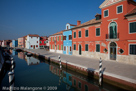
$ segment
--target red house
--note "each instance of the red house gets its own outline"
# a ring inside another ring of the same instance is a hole
[[[49,36],[49,43],[50,47],[49,47],[51,52],[63,53],[63,31],[66,31],[64,30],[61,31]]]
[[[44,48],[46,48],[46,42],[48,39],[48,37],[46,36],[41,36],[40,39],[40,44],[39,44],[41,49]]]
[[[96,14],[95,19],[93,19],[89,21],[82,24],[78,23],[78,25],[71,30],[73,30],[72,33],[73,55],[85,56],[88,57],[95,58],[99,59],[100,57],[104,60],[109,60],[126,63],[131,64],[135,64],[136,66],[136,2],[132,0],[106,0],[100,5],[99,9],[100,7],[102,11],[102,15],[98,14]]]

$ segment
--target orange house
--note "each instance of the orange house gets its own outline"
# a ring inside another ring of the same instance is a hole
[[[99,9],[100,7],[102,11],[102,15],[98,14],[96,14],[95,19],[93,19],[89,21],[82,24],[79,23],[79,21],[78,21],[78,25],[72,29],[72,37],[73,51],[73,55],[79,55],[94,58],[98,58],[99,60],[100,56],[103,60],[111,60],[126,63],[131,64],[135,64],[136,66],[136,2],[132,0],[106,0],[100,5]]]
[[[49,36],[49,43],[50,47],[49,47],[51,52],[62,53],[63,53],[63,31],[66,31],[64,30],[62,31],[61,31]]]

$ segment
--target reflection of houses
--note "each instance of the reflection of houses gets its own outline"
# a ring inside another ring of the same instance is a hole
[[[0,39],[0,47],[2,45],[2,41]]]
[[[18,58],[23,59],[25,59],[25,55],[24,52],[18,52]]]
[[[18,40],[12,40],[12,47],[18,47]]]
[[[41,62],[39,60],[33,57],[27,57],[27,54],[25,57],[25,61],[26,60],[28,65],[37,65]]]
[[[31,34],[27,35],[25,42],[26,42],[26,47],[24,48],[31,49],[39,49],[39,39],[40,41],[39,37],[40,39],[39,35],[34,34]]]
[[[66,26],[66,31],[63,32],[63,37],[64,35],[63,42],[63,54],[73,55],[72,54],[72,30],[69,29],[74,28],[72,27],[77,26],[72,24],[67,23]]]
[[[51,51],[52,52],[63,53],[63,31],[66,31],[64,30],[62,31],[61,31],[49,36],[50,52]]]
[[[136,2],[132,0],[105,0],[100,6],[102,13],[102,15],[98,14],[96,14],[95,19],[93,19],[89,21],[82,24],[78,24],[76,27],[72,28],[72,33],[73,55],[79,55],[94,58],[98,58],[102,57],[102,59],[107,60],[113,60],[132,64],[136,64]]]
[[[80,76],[78,73],[78,75],[74,72],[75,73],[70,73],[63,70],[60,70],[59,66],[58,69],[56,66],[50,65],[50,71],[54,74],[61,77],[62,76],[62,79],[63,81],[66,85],[66,89],[68,90],[72,88],[72,87],[77,91],[99,91],[99,86],[98,85],[94,85],[94,82],[93,81],[91,82],[88,81],[87,78],[83,77],[85,76]],[[101,91],[105,91],[103,88]],[[62,71],[62,75],[61,74]]]
[[[13,56],[18,55],[18,54],[19,53],[14,50],[12,50],[12,54]]]

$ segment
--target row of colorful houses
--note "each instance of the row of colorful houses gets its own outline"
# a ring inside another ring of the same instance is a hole
[[[49,36],[50,51],[53,52],[61,53],[71,55],[81,56],[93,58],[98,58],[99,60],[100,56],[103,60],[114,60],[120,62],[131,64],[136,64],[136,2],[132,0],[105,0],[100,6],[99,8],[101,9],[101,14],[96,14],[94,19],[93,19],[81,24],[81,21],[77,21],[77,25],[75,25],[67,23],[66,25],[66,29]]]

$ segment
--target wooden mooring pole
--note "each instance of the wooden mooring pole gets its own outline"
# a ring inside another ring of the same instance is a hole
[[[101,87],[102,83],[102,61],[100,57],[99,66],[99,84]]]

